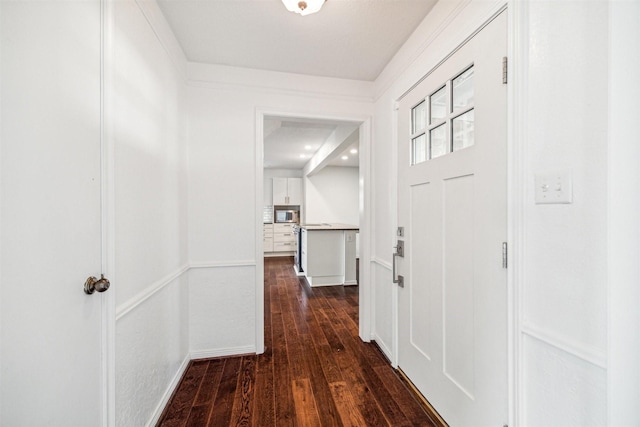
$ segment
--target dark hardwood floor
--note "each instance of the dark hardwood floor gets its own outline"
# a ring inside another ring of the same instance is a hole
[[[363,343],[358,336],[358,286],[310,288],[304,279],[298,279],[293,272],[291,258],[266,258],[265,263],[265,354],[192,361],[159,421],[158,426],[428,426],[436,426],[396,374],[375,344]]]

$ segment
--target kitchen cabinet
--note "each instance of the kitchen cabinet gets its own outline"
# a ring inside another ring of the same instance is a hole
[[[358,227],[346,224],[326,224],[306,225],[301,226],[301,262],[304,273],[310,286],[344,285],[356,284],[355,275],[356,258],[355,249],[355,243]]]
[[[297,243],[295,235],[293,229],[294,224],[290,223],[274,223],[273,240],[273,252],[294,252],[297,248]]]
[[[279,178],[273,178],[273,205],[302,205],[302,178],[285,178],[281,177]]]
[[[273,252],[274,248],[274,241],[273,224],[263,224],[263,252]]]

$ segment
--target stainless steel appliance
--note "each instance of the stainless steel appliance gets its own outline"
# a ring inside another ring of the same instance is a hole
[[[300,212],[299,206],[274,206],[274,215],[275,223],[292,223],[299,224]]]
[[[297,247],[294,253],[294,269],[298,275],[303,275],[304,271],[302,265],[302,238],[301,240],[302,233],[300,228],[297,224],[293,229],[294,234],[297,242]]]

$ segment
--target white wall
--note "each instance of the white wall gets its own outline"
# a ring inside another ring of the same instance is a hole
[[[126,0],[113,3],[112,90],[113,124],[113,186],[114,221],[113,251],[115,255],[111,280],[116,297],[116,424],[120,426],[143,426],[157,415],[157,407],[166,397],[174,377],[180,373],[188,353],[187,223],[185,84],[180,65],[180,50],[165,50],[173,35],[164,33],[165,42],[161,44],[157,35],[167,30],[155,4]]]
[[[304,177],[305,199],[306,212],[305,223],[342,223],[359,225],[359,168],[328,166],[312,176]]]
[[[273,184],[272,179],[275,177],[295,177],[302,178],[303,173],[302,169],[264,169],[263,178],[263,194],[264,206],[273,205]]]
[[[522,129],[525,187],[522,273],[525,279],[521,284],[520,364],[522,404],[520,417],[528,425],[540,425],[552,418],[559,424],[569,426],[606,425],[607,281],[607,210],[608,4],[603,1],[575,3],[533,2],[529,4],[528,18],[529,46],[525,54],[528,89],[522,106],[527,110],[526,128]],[[570,205],[535,205],[533,201],[533,175],[539,171],[572,170],[574,203]]]
[[[261,323],[256,323],[256,304],[261,303],[261,271],[256,270],[263,260],[258,246],[262,240],[262,216],[264,187],[262,161],[262,145],[256,147],[256,136],[262,130],[255,128],[259,114],[274,115],[292,115],[325,118],[365,119],[371,112],[370,84],[359,82],[189,63],[188,103],[189,107],[189,251],[191,264],[199,268],[191,273],[198,276],[190,285],[190,299],[193,303],[190,313],[190,331],[191,353],[203,356],[259,351],[256,341],[260,341]],[[228,323],[237,327],[224,329],[219,326]]]

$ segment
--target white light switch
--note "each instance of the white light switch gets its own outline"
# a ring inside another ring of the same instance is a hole
[[[572,177],[570,171],[558,171],[560,172],[539,173],[535,175],[535,204],[568,204],[572,203]]]

